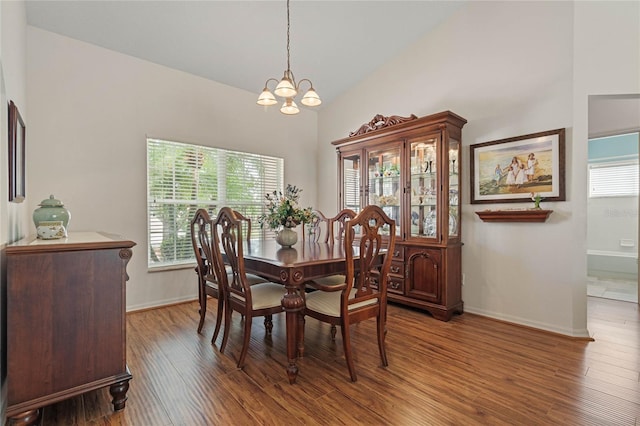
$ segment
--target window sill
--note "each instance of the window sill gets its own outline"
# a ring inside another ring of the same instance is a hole
[[[175,270],[190,269],[194,269],[197,263],[193,262],[191,263],[177,264],[157,266],[148,266],[147,272],[152,273],[170,271]]]

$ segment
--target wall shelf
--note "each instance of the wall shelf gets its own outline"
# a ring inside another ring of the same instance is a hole
[[[476,211],[475,213],[485,222],[545,222],[553,210],[533,209],[514,209],[510,210],[494,210]]]

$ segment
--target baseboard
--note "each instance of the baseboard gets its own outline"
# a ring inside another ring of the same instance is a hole
[[[132,305],[127,306],[126,312],[129,313],[147,310],[170,306],[185,303],[192,302],[198,300],[195,296],[191,295],[177,298],[161,300],[146,304]]]
[[[551,324],[527,320],[523,318],[511,316],[472,307],[465,304],[465,313],[470,313],[514,325],[528,328],[578,340],[583,340],[592,341],[594,340],[590,335],[587,329],[577,330],[561,328]]]

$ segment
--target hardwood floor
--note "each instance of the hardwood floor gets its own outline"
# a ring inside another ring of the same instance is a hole
[[[343,356],[340,333],[333,344],[330,339],[329,327],[309,318],[306,325],[306,356],[299,364],[301,369],[297,384],[289,386],[284,369],[286,363],[284,315],[274,316],[273,337],[265,337],[263,322],[257,319],[253,322],[252,339],[245,370],[237,370],[235,366],[241,343],[240,316],[234,315],[233,328],[225,355],[210,343],[214,316],[209,312],[202,336],[196,333],[198,318],[196,302],[127,315],[128,361],[133,375],[126,410],[112,413],[109,394],[106,389],[46,407],[43,414],[43,425],[194,425],[299,424],[322,425],[346,424],[393,425],[497,424],[640,425],[640,315],[637,304],[589,297],[589,328],[595,342],[578,341],[469,314],[454,317],[450,322],[439,322],[425,313],[394,305],[389,308],[387,346],[390,367],[381,368],[375,337],[375,321],[369,321],[353,326],[352,342],[359,382],[351,383]]]

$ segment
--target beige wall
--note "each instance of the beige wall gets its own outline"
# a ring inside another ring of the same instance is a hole
[[[468,164],[468,145],[560,127],[567,127],[567,202],[542,203],[555,211],[546,224],[492,224],[481,222],[473,212],[488,207],[469,204],[468,187],[463,196],[463,270],[467,279],[463,292],[465,310],[575,336],[586,336],[586,175],[587,97],[594,94],[640,93],[638,3],[634,2],[472,2],[447,21],[361,82],[349,92],[321,110],[318,117],[307,111],[292,120],[273,110],[265,112],[254,106],[255,95],[29,27],[28,32],[28,208],[30,213],[50,192],[65,201],[72,213],[71,230],[102,229],[122,234],[138,242],[129,270],[128,308],[149,306],[196,296],[192,271],[146,273],[145,170],[145,135],[284,156],[287,162],[286,180],[305,188],[305,200],[330,213],[336,209],[336,157],[330,141],[343,137],[376,114],[423,115],[449,109],[470,120],[464,129],[463,164]],[[463,182],[469,182],[468,170],[462,174]],[[490,205],[495,208],[527,205]]]
[[[35,28],[28,27],[28,97],[30,108],[28,179],[30,183],[29,211],[33,211],[41,200],[52,194],[63,201],[71,213],[70,230],[100,230],[117,233],[138,242],[128,267],[127,306],[129,310],[197,298],[196,276],[192,268],[178,271],[147,273],[146,194],[146,136],[277,156],[285,158],[285,180],[303,188],[303,202],[313,204],[316,197],[316,113],[307,111],[292,119],[281,114],[276,107],[266,111],[254,103],[257,95]]]
[[[586,130],[587,95],[594,93],[639,93],[638,4],[630,2],[473,2],[321,112],[319,116],[319,141],[320,163],[318,180],[336,188],[336,154],[329,142],[345,136],[378,113],[386,115],[425,115],[449,109],[466,118],[468,123],[463,130],[463,164],[468,165],[461,179],[469,184],[468,163],[469,145],[504,138],[563,127],[567,128],[567,201],[542,204],[555,212],[545,224],[487,223],[480,221],[474,211],[487,209],[530,207],[526,204],[470,205],[468,187],[463,192],[463,272],[466,278],[462,296],[467,311],[574,336],[586,336]],[[319,205],[328,212],[337,205],[335,191],[320,194]]]
[[[26,20],[25,3],[21,1],[10,2],[2,1],[0,5],[0,175],[2,176],[0,188],[0,246],[10,243],[22,237],[26,231],[27,215],[27,208],[25,203],[8,203],[8,137],[6,124],[8,120],[7,113],[7,101],[14,100],[24,118],[28,117],[26,102]],[[6,267],[4,257],[4,249],[0,258],[0,328],[1,332],[0,347],[1,382],[0,391],[0,420],[4,421],[7,401],[6,372],[4,368],[6,364],[6,326],[5,322],[6,312]]]
[[[26,12],[24,2],[16,1],[14,2],[1,2],[0,8],[2,12],[1,19],[1,44],[0,61],[2,78],[4,86],[2,104],[0,108],[2,119],[0,129],[3,129],[0,139],[3,147],[0,151],[0,168],[3,177],[0,189],[0,206],[0,241],[5,242],[11,242],[21,238],[27,232],[27,207],[25,203],[18,203],[8,202],[8,188],[6,183],[8,174],[8,157],[7,135],[5,123],[7,123],[7,102],[13,100],[25,121],[29,119],[26,98]]]

